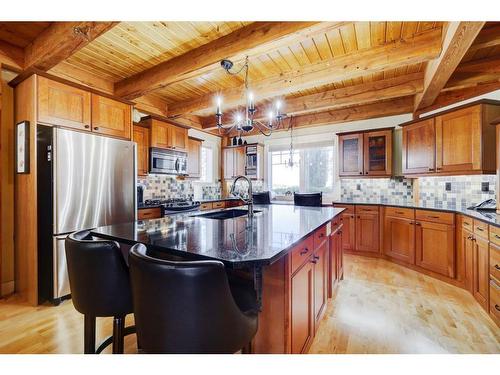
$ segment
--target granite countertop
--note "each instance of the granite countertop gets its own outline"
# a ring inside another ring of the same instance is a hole
[[[467,209],[467,207],[460,206],[452,207],[441,207],[430,205],[422,205],[411,202],[405,203],[396,203],[388,201],[374,201],[352,200],[340,200],[332,202],[339,204],[371,205],[377,205],[397,207],[421,209],[432,210],[456,213],[462,214],[482,221],[497,227],[500,227],[500,214],[496,214],[495,211],[481,212],[474,210]]]
[[[137,209],[144,209],[155,208],[162,207],[162,205],[161,204],[151,205],[138,204],[137,207]]]
[[[246,215],[233,219],[219,220],[200,217],[200,213],[184,213],[155,219],[104,226],[92,230],[93,235],[129,244],[141,243],[158,250],[194,259],[213,259],[222,261],[229,267],[242,267],[256,265],[269,265],[279,259],[304,238],[342,212],[343,208],[323,207],[300,207],[285,205],[255,205],[255,215],[251,223]]]

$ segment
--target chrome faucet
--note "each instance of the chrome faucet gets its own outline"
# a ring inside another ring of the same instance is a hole
[[[252,184],[251,179],[243,175],[240,175],[235,178],[230,190],[230,194],[238,198],[248,205],[248,218],[250,219],[254,217],[253,205]],[[239,193],[235,193],[236,182],[241,179],[243,179],[247,181],[248,185],[248,198],[246,199]]]

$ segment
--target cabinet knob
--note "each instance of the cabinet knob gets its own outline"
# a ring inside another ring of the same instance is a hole
[[[309,248],[306,248],[300,252],[300,255],[303,255],[307,254],[309,250],[307,249]]]
[[[97,130],[99,129],[99,127],[95,127],[92,129]]]
[[[420,226],[422,224],[419,222],[415,222],[415,226],[416,225]]]
[[[443,169],[441,167],[437,167],[439,168],[437,168],[435,169],[439,171]]]
[[[314,261],[315,260],[319,260],[321,258],[318,256],[313,256]]]
[[[436,169],[432,168],[427,169],[430,171],[434,171]]]
[[[500,306],[497,304],[495,304],[495,309],[498,311],[500,311]]]
[[[359,172],[360,175],[364,173],[363,172]]]
[[[365,172],[366,176],[368,173],[369,172]]]
[[[493,267],[497,270],[500,270],[500,266],[497,264]]]
[[[316,264],[317,264],[317,260],[311,260],[311,263]]]
[[[88,129],[90,126],[89,125],[85,125],[84,128]]]

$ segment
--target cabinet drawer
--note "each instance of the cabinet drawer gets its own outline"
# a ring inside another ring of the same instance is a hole
[[[224,201],[219,201],[221,202],[214,202],[213,205],[213,209],[221,208],[225,208],[225,206],[226,206]]]
[[[325,241],[327,237],[326,235],[327,229],[325,224],[324,226],[316,230],[313,235],[314,239],[314,248],[315,250]]]
[[[467,216],[463,216],[462,214],[461,219],[462,227],[468,230],[472,231],[473,225],[473,219]]]
[[[474,234],[488,240],[488,224],[478,220],[474,220]]]
[[[454,214],[445,212],[438,211],[422,210],[416,210],[416,219],[425,221],[454,225]]]
[[[500,321],[500,285],[494,280],[490,280],[490,312],[496,319]]]
[[[414,219],[415,215],[415,211],[412,209],[406,208],[390,207],[386,207],[385,210],[386,216],[401,217],[401,218]]]
[[[291,270],[292,274],[299,269],[302,265],[308,261],[313,252],[313,236],[310,236],[304,240],[291,251]]]
[[[378,206],[364,205],[357,205],[355,209],[356,214],[367,213],[379,214],[379,208]]]
[[[500,247],[500,227],[496,227],[492,225],[490,225],[489,232],[489,238],[492,243]]]
[[[161,216],[161,209],[162,208],[158,207],[157,208],[153,208],[141,209],[138,210],[138,220],[151,219],[156,218],[160,218]]]
[[[500,247],[490,243],[490,254],[489,261],[490,275],[491,275],[497,279],[500,280]]]
[[[354,214],[355,211],[354,206],[355,205],[338,204],[334,204],[334,207],[339,208],[345,208],[345,211],[341,212],[344,214],[348,213],[350,214]]]
[[[200,206],[200,210],[211,210],[213,208],[213,204],[211,203],[202,203]]]

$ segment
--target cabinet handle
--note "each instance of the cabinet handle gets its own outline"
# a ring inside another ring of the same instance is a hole
[[[396,214],[404,214],[404,212],[399,211],[395,211]]]
[[[416,225],[420,226],[422,224],[419,222],[415,222],[415,226]]]
[[[314,261],[315,260],[319,260],[321,258],[318,256],[313,256]]]
[[[500,270],[500,266],[497,264],[493,267],[497,270]]]
[[[500,236],[496,234],[494,236],[495,238],[500,239]]]
[[[430,215],[426,216],[429,218],[437,219],[441,218],[438,216]]]
[[[436,169],[432,168],[427,169],[430,171],[434,171]]]
[[[485,230],[479,227],[476,227],[475,229],[482,232]]]
[[[495,304],[495,309],[498,311],[500,311],[500,306],[497,304]]]
[[[435,169],[439,171],[443,169],[441,167],[437,167],[439,168],[437,168]]]
[[[317,260],[311,260],[311,263],[316,264],[317,264]]]
[[[470,226],[470,223],[466,222],[463,222],[463,225],[468,226]]]
[[[325,234],[324,233],[320,233],[319,236],[319,238],[323,238]]]
[[[468,240],[472,240],[473,237],[470,235],[467,237]]]
[[[307,254],[309,250],[307,249],[309,248],[306,248],[300,252],[300,255],[303,255]]]

